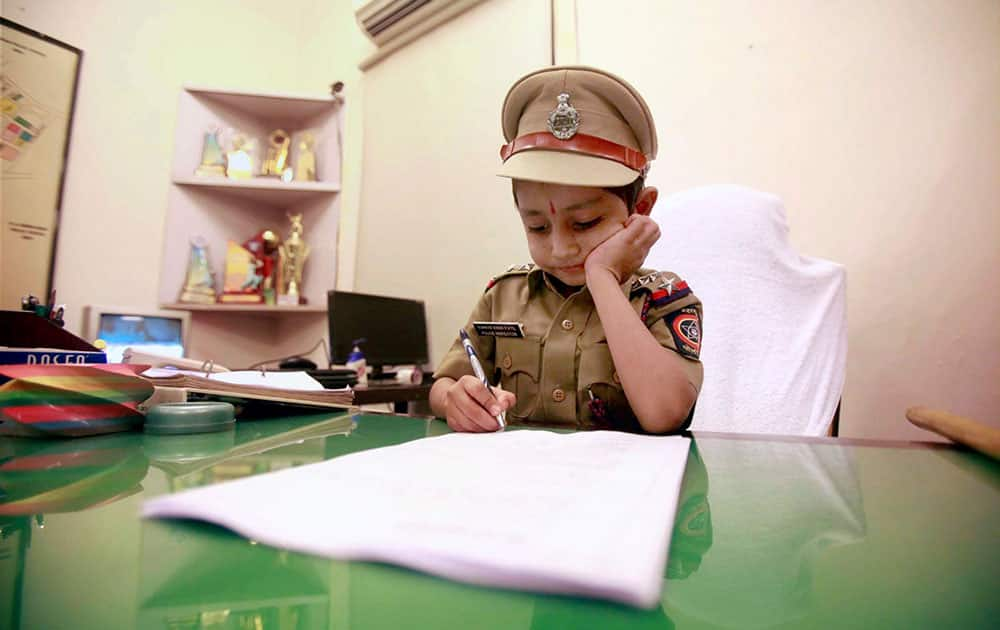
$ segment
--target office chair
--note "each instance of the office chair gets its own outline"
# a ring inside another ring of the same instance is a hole
[[[706,374],[692,423],[692,430],[797,435],[827,435],[838,412],[844,383],[847,346],[845,268],[838,263],[800,255],[789,243],[786,217],[782,201],[773,195],[733,185],[715,185],[686,190],[660,199],[650,216],[661,226],[662,235],[647,257],[644,267],[675,272],[685,279],[704,304],[703,340],[700,352]]]

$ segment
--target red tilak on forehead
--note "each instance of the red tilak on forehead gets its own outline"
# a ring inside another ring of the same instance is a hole
[[[556,214],[556,210],[553,203],[551,201],[549,202],[550,214],[554,216]]]

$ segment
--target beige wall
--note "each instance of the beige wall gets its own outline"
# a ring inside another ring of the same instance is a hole
[[[631,2],[628,15],[599,0],[578,1],[580,61],[605,67],[630,78],[650,101],[659,129],[661,151],[651,179],[666,192],[707,183],[734,182],[780,194],[787,204],[792,240],[802,252],[845,263],[848,273],[849,358],[842,419],[843,435],[906,438],[928,436],[905,423],[904,408],[917,404],[937,406],[1000,423],[1000,133],[1000,3],[991,0],[844,2],[793,0],[747,3],[715,1]]]
[[[511,78],[548,63],[550,47],[549,3],[536,0],[491,0],[478,5],[370,69],[364,76],[365,101],[362,218],[357,244],[356,291],[425,299],[433,364],[444,354],[491,277],[516,263],[529,261],[522,230],[512,202],[509,182],[493,175],[502,138],[499,129],[500,107]]]
[[[850,355],[844,405],[845,435],[925,438],[901,419],[904,406],[924,402],[1000,423],[1000,293],[995,271],[1000,264],[1000,4],[990,0],[854,3],[789,0],[762,3],[630,1],[625,15],[619,3],[578,0],[575,19],[580,59],[622,73],[648,95],[657,116],[663,150],[653,173],[665,192],[712,182],[735,182],[775,192],[786,200],[794,243],[804,252],[846,263],[849,276]],[[321,91],[335,78],[348,82],[339,287],[428,298],[435,359],[492,273],[527,256],[506,185],[491,175],[500,138],[498,112],[506,85],[523,71],[549,62],[548,1],[489,0],[360,75],[355,64],[372,50],[355,26],[349,0],[174,2],[15,0],[3,4],[3,16],[85,49],[56,266],[56,285],[73,321],[86,302],[154,306],[177,94],[182,82],[266,90]]]
[[[9,0],[3,3],[3,16],[84,50],[65,184],[54,281],[60,300],[68,305],[68,326],[79,332],[81,308],[86,304],[108,304],[150,308],[156,305],[163,230],[179,90],[183,84],[304,93],[327,93],[329,84],[339,79],[347,84],[345,164],[341,208],[348,222],[356,220],[360,137],[358,133],[360,120],[352,114],[354,92],[360,96],[358,63],[367,41],[356,27],[349,0],[290,0],[279,3],[268,0],[159,1],[107,0]],[[325,332],[325,323],[316,319],[302,339],[304,349]]]
[[[1000,286],[995,274],[1000,259],[1000,4],[991,1],[842,3],[796,0],[750,3],[685,1],[613,3],[599,0],[561,3],[567,22],[559,24],[561,61],[575,43],[580,62],[606,67],[633,81],[651,102],[659,126],[662,151],[651,178],[665,193],[707,183],[734,182],[773,192],[786,199],[794,244],[804,253],[840,261],[848,268],[850,352],[842,422],[843,435],[891,438],[928,438],[904,421],[903,410],[913,404],[935,405],[1000,423]],[[517,77],[516,66],[487,66],[489,77],[455,78],[456,68],[483,69],[492,39],[481,39],[476,25],[493,19],[496,32],[515,38],[517,54],[547,35],[518,13],[536,7],[494,0],[394,57],[364,76],[370,101],[365,111],[365,161],[357,287],[428,298],[434,357],[439,358],[488,276],[525,252],[505,185],[490,176],[500,132],[496,117],[503,86]],[[392,103],[409,103],[402,118],[392,119]],[[449,59],[433,73],[422,73],[428,61]],[[461,48],[464,34],[488,45]],[[452,154],[459,139],[467,148],[459,163]],[[521,26],[509,35],[503,31],[515,19]]]

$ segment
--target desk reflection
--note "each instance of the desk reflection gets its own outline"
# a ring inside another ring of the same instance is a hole
[[[324,437],[348,435],[354,425],[352,417],[339,413],[240,423],[234,431],[197,435],[157,436],[135,432],[62,440],[48,440],[6,437],[0,440],[0,628],[29,627],[42,618],[60,628],[72,618],[72,610],[48,607],[45,599],[71,595],[79,587],[70,580],[38,580],[39,567],[62,566],[67,574],[85,573],[95,585],[110,583],[120,576],[103,565],[86,571],[81,557],[97,553],[112,566],[138,567],[140,555],[155,538],[143,539],[142,550],[129,544],[145,534],[145,526],[122,500],[131,497],[137,508],[142,498],[162,492],[179,490],[325,459]],[[201,621],[215,623],[220,617],[209,615]],[[110,545],[102,555],[98,552],[101,544]],[[174,558],[165,556],[161,562],[169,565]],[[81,553],[66,554],[66,549],[79,549]],[[202,594],[212,592],[210,588],[202,587]]]
[[[866,534],[866,521],[856,464],[851,449],[832,444],[761,441],[704,435],[695,439],[712,482],[711,549],[704,553],[697,571],[683,579],[668,574],[662,605],[669,615],[724,627],[754,628],[792,622],[807,615],[812,588],[812,566],[825,550],[862,541]]]
[[[0,442],[0,516],[15,516],[79,511],[115,501],[140,491],[142,487],[140,483],[146,475],[148,462],[137,441],[127,433],[107,436],[54,441],[49,439],[9,438]]]
[[[71,602],[80,582],[66,579],[60,586],[37,567],[24,592],[36,594],[21,607],[21,578],[35,567],[59,566],[78,579],[86,575],[98,588],[124,589],[120,609],[97,618],[118,620],[104,627],[281,629],[387,627],[483,628],[634,627],[668,628],[693,626],[750,627],[788,623],[801,619],[811,603],[812,568],[825,549],[862,540],[866,535],[866,522],[852,449],[829,444],[744,440],[704,435],[693,440],[673,529],[661,607],[648,612],[602,601],[485,588],[448,581],[390,565],[341,562],[268,548],[225,530],[198,523],[136,519],[133,514],[143,498],[447,432],[442,422],[371,416],[356,423],[340,418],[242,423],[235,433],[200,437],[189,444],[135,433],[60,442],[0,440],[0,516],[4,529],[0,607],[14,614],[0,619],[0,628],[53,620],[58,628],[78,615],[49,601]],[[132,568],[130,574],[97,573],[90,561],[112,555],[117,567]],[[91,517],[60,515],[42,532],[37,531],[45,513],[87,511]],[[122,542],[117,548],[101,547],[101,541]],[[36,549],[28,549],[35,529]]]
[[[0,439],[0,577],[0,627],[17,628],[21,626],[21,615],[32,541],[46,525],[45,515],[78,512],[112,504],[142,491],[142,482],[148,472],[148,461],[134,437],[127,434],[61,440],[20,438]]]
[[[137,627],[170,630],[221,629],[270,629],[325,628],[329,626],[331,592],[329,562],[324,559],[285,551],[260,545],[223,529],[200,523],[144,520],[142,526],[137,623]]]

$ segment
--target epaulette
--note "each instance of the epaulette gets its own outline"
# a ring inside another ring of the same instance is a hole
[[[512,265],[503,273],[492,278],[489,282],[484,292],[487,291],[491,288],[499,281],[504,278],[519,275],[524,275],[530,272],[535,268],[535,264],[529,262],[528,264]]]
[[[659,271],[646,274],[634,280],[630,289],[630,297],[642,292],[649,292],[649,307],[660,307],[687,296],[691,294],[691,290],[687,283],[672,273]]]

